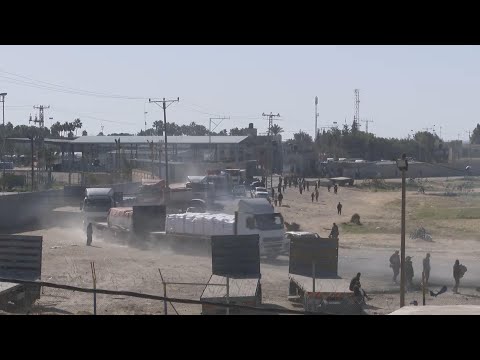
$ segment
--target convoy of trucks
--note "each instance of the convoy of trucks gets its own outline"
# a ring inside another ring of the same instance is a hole
[[[259,235],[259,242],[260,254],[269,258],[275,258],[281,254],[284,249],[285,236],[284,225],[282,214],[276,212],[266,199],[242,199],[238,201],[238,205],[234,215],[219,213],[185,213],[167,214],[167,207],[163,205],[141,205],[129,207],[113,207],[109,209],[106,218],[85,218],[93,225],[94,233],[103,237],[114,238],[131,243],[148,242],[159,245],[166,245],[175,249],[186,246],[196,248],[210,249],[211,236],[232,235]]]

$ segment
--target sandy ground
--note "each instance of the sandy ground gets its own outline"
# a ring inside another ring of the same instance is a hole
[[[388,259],[394,249],[398,249],[400,242],[400,191],[373,192],[351,188],[340,187],[337,195],[321,186],[319,202],[311,202],[310,193],[299,194],[298,189],[286,189],[283,207],[277,209],[283,214],[286,221],[300,223],[302,230],[317,232],[324,236],[328,235],[332,223],[336,222],[340,227],[339,271],[341,276],[350,279],[358,272],[362,272],[362,285],[372,298],[366,311],[371,314],[386,314],[399,308],[398,285],[392,282]],[[160,268],[167,281],[194,282],[207,282],[211,273],[211,260],[208,254],[179,254],[167,249],[143,250],[95,239],[92,247],[85,246],[86,239],[80,228],[80,218],[77,223],[61,224],[57,226],[27,233],[44,237],[42,279],[46,281],[92,288],[90,262],[95,261],[98,288],[125,290],[161,295],[163,291],[158,270]],[[407,294],[406,303],[415,300],[421,305],[422,297],[419,287],[421,268],[421,260],[427,251],[432,254],[432,269],[430,289],[437,290],[445,284],[450,290],[436,299],[427,295],[427,305],[480,304],[480,293],[475,291],[480,282],[480,247],[476,238],[453,239],[433,230],[434,242],[407,239],[407,255],[413,256],[416,288]],[[301,309],[287,300],[288,286],[288,257],[282,256],[271,262],[262,261],[261,267],[262,277],[263,306]],[[68,291],[45,288],[41,298],[32,310],[32,314],[93,314],[93,296]],[[163,314],[163,303],[158,301],[101,295],[97,296],[97,313],[102,314]],[[452,294],[452,266],[457,257],[469,268],[462,282],[461,294]],[[199,300],[203,287],[170,285],[167,296]],[[342,223],[347,222],[354,213],[360,213],[362,222],[369,232],[364,233],[344,230]],[[407,210],[407,216],[412,216],[419,199],[429,202],[428,198],[412,191],[408,193],[407,204],[414,204]],[[195,305],[174,304],[179,314],[199,314],[202,307]],[[337,215],[336,205],[340,201],[343,205],[343,215]],[[173,309],[169,304],[169,313],[174,314]],[[231,212],[233,204],[225,208]]]

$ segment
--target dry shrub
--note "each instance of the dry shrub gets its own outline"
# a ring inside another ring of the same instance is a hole
[[[357,225],[361,225],[360,219],[360,215],[357,213],[356,213],[352,215],[350,222]]]

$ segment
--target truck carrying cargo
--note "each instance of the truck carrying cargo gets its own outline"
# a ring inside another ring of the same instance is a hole
[[[179,246],[207,246],[207,251],[210,243],[211,236],[230,235],[259,235],[260,255],[275,258],[280,255],[284,247],[284,224],[282,214],[274,212],[274,209],[266,199],[243,199],[238,202],[237,210],[234,215],[225,214],[201,213],[167,214],[165,232],[152,233],[153,241],[164,242],[174,247]]]

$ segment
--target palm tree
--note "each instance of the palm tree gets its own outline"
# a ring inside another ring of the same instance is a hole
[[[83,125],[80,119],[78,118],[74,120],[73,125],[73,126],[75,130],[75,137],[77,134],[77,130],[82,128]]]
[[[280,125],[275,124],[271,126],[270,130],[273,135],[277,135],[285,131],[279,126]]]

